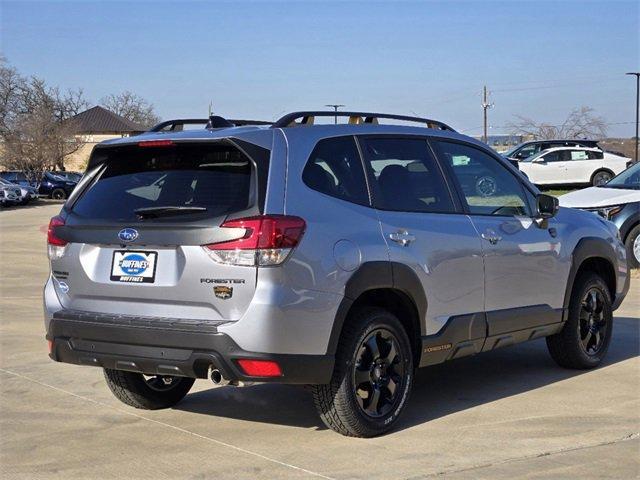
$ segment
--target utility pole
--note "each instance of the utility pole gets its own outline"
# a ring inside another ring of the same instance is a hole
[[[488,143],[488,136],[487,127],[488,129],[487,120],[487,110],[493,107],[493,104],[488,102],[488,94],[486,84],[483,89],[483,99],[482,103],[483,111],[483,122],[484,130],[483,139],[484,143]]]
[[[328,107],[332,107],[333,108],[336,115],[334,115],[334,124],[337,124],[337,116],[338,108],[345,107],[345,105],[341,104],[327,104],[324,106]]]
[[[639,128],[640,106],[640,72],[630,72],[625,75],[632,75],[636,76],[636,109],[635,132],[635,156],[634,161],[637,163],[639,160],[638,154],[639,134]]]

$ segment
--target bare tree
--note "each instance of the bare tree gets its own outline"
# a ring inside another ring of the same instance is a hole
[[[73,153],[83,146],[84,142],[79,136],[75,135],[75,130],[70,118],[88,106],[81,89],[61,92],[59,88],[47,86],[44,80],[35,77],[27,78],[23,77],[2,58],[0,64],[0,138],[2,145],[0,150],[1,162],[6,168],[23,170],[35,178],[39,177],[43,171],[50,169],[64,170],[64,158]]]
[[[607,130],[607,126],[605,120],[601,117],[594,114],[594,108],[584,106],[572,110],[564,122],[559,125],[553,125],[542,122],[537,122],[529,118],[517,115],[515,121],[506,125],[512,135],[516,135],[529,136],[535,139],[552,139],[563,138],[570,139],[601,138],[606,136]]]
[[[7,63],[5,58],[0,56],[0,132],[5,132],[15,121],[21,109],[20,103],[22,94],[26,85],[26,80],[19,74],[15,68],[10,67]]]
[[[125,91],[117,95],[109,95],[101,99],[102,106],[123,117],[146,128],[150,127],[156,124],[160,121],[160,117],[155,112],[154,106],[149,102],[140,96],[129,91]]]

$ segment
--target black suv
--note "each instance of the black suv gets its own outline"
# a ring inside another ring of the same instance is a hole
[[[75,188],[78,182],[68,179],[63,176],[66,172],[45,172],[43,176],[38,189],[38,193],[49,198],[60,200],[68,198],[71,193]]]

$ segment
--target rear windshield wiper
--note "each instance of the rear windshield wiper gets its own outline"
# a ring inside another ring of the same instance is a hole
[[[170,216],[203,212],[208,210],[204,207],[186,206],[159,206],[157,207],[153,207],[141,208],[134,210],[134,213],[141,218],[155,218],[163,216]]]

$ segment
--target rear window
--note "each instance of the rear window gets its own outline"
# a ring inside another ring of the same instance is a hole
[[[131,146],[100,150],[96,154],[105,158],[92,159],[93,163],[105,163],[95,180],[73,205],[73,212],[80,216],[98,219],[133,221],[141,219],[140,212],[167,207],[183,211],[144,218],[145,222],[157,218],[169,218],[173,221],[187,221],[194,218],[220,216],[249,209],[257,204],[255,167],[251,159],[231,144],[203,144],[178,144],[166,147],[145,147]]]

